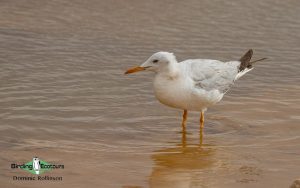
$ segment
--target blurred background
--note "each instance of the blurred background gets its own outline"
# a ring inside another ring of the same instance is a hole
[[[300,129],[299,124],[300,101],[299,97],[300,87],[300,1],[294,0],[255,0],[251,1],[241,0],[222,1],[218,0],[162,1],[118,0],[51,0],[45,1],[23,0],[1,0],[0,5],[0,172],[0,179],[3,187],[54,187],[122,187],[126,188],[153,187],[178,187],[182,188],[195,187],[288,187],[293,180],[300,177]],[[194,112],[188,118],[186,135],[181,133],[181,111],[169,108],[159,103],[153,95],[152,86],[153,74],[147,73],[124,76],[124,72],[127,68],[141,64],[153,53],[159,51],[173,52],[179,61],[191,58],[205,58],[225,61],[238,59],[250,48],[254,49],[254,59],[268,57],[267,61],[257,63],[254,70],[238,81],[220,103],[207,111],[204,133],[199,133],[199,113]],[[64,170],[53,170],[44,175],[63,176],[63,182],[13,181],[12,176],[28,176],[28,172],[10,169],[10,163],[22,163],[30,161],[36,155],[42,160],[66,165]]]

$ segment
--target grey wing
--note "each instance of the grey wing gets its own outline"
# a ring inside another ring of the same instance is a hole
[[[225,63],[220,61],[214,60],[204,60],[200,61],[196,61],[191,64],[192,79],[193,79],[196,88],[203,89],[207,91],[216,90],[217,90],[221,93],[226,93],[231,87],[234,84],[235,78],[238,72],[238,67],[240,63],[236,61],[237,62],[227,62]]]

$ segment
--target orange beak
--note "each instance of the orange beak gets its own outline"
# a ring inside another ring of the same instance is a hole
[[[130,74],[136,72],[145,70],[147,68],[141,67],[138,66],[138,67],[131,68],[126,71],[125,74]]]

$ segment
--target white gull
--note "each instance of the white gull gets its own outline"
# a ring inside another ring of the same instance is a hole
[[[155,72],[154,85],[154,92],[157,99],[162,103],[168,106],[184,110],[182,125],[184,129],[188,110],[201,112],[200,121],[200,127],[203,128],[204,124],[204,111],[209,107],[215,104],[221,100],[226,92],[232,87],[236,80],[237,80],[248,72],[253,69],[253,63],[266,59],[264,58],[254,61],[250,61],[254,51],[251,49],[245,55],[240,58],[241,60],[224,62],[216,60],[204,59],[190,59],[178,63],[173,53],[165,52],[158,52],[154,54],[140,66],[132,68],[126,71],[125,74],[128,74],[140,71],[150,71]]]

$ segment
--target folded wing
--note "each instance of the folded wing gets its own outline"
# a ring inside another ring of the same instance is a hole
[[[190,62],[191,79],[194,81],[196,90],[197,89],[202,89],[206,91],[217,90],[221,93],[226,93],[234,83],[237,74],[238,74],[240,62],[238,61],[233,61],[224,63],[224,62],[213,60],[197,59],[199,60],[189,60]]]

